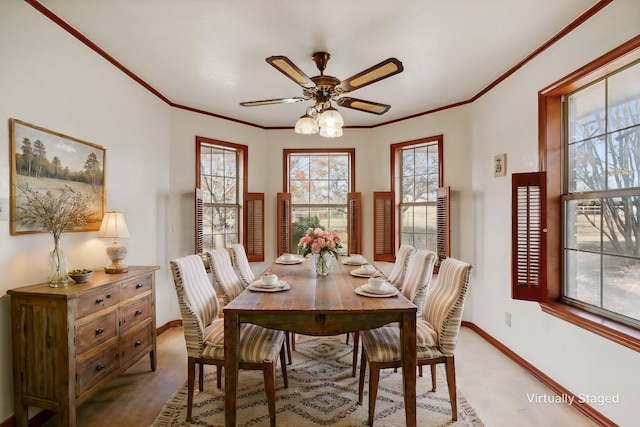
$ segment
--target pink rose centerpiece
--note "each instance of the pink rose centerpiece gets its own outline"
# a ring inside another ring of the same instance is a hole
[[[315,229],[309,229],[305,235],[300,240],[298,244],[298,252],[306,256],[311,253],[315,255],[316,270],[317,274],[325,276],[329,273],[329,268],[332,256],[338,259],[338,250],[342,248],[341,243],[341,237],[332,231],[317,228]]]

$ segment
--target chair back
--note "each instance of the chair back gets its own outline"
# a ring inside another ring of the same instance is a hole
[[[180,307],[188,355],[192,357],[200,357],[204,344],[204,330],[218,315],[220,307],[217,297],[208,277],[201,257],[197,255],[190,255],[177,259],[171,260],[170,264]]]
[[[405,297],[414,303],[417,307],[417,317],[421,316],[428,289],[432,276],[435,263],[437,258],[437,254],[431,251],[425,250],[417,250],[410,256],[406,274],[402,285],[401,292]]]
[[[462,261],[447,257],[441,264],[437,277],[427,292],[422,318],[430,324],[437,334],[439,350],[446,356],[453,356],[458,337],[472,266]]]
[[[226,249],[217,249],[206,252],[212,274],[213,280],[218,288],[223,294],[225,304],[229,303],[244,291],[245,287],[233,268],[229,253]]]
[[[410,257],[416,250],[413,246],[409,245],[401,245],[398,251],[394,265],[392,270],[388,277],[388,281],[393,285],[399,289],[401,289],[406,273]]]
[[[238,243],[232,244],[229,250],[233,267],[236,273],[242,282],[245,288],[255,281],[256,278],[250,267],[247,255],[243,245]]]

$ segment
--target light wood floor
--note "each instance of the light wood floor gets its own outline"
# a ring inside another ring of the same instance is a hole
[[[562,404],[529,403],[528,395],[534,394],[554,396],[553,392],[468,328],[462,328],[456,352],[456,372],[458,388],[476,410],[487,427],[568,426],[596,426],[571,406]],[[158,336],[158,368],[155,373],[151,373],[148,356],[144,358],[78,409],[77,420],[78,427],[148,427],[156,417],[163,405],[186,379],[186,353],[182,328],[175,327]],[[58,417],[53,417],[44,426],[58,426]]]

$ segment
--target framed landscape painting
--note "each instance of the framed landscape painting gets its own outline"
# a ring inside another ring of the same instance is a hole
[[[94,213],[86,224],[69,231],[95,231],[99,229],[106,205],[105,170],[106,148],[14,119],[9,119],[10,135],[10,165],[11,171],[10,184],[10,222],[12,235],[45,232],[31,225],[22,223],[16,219],[17,207],[24,203],[21,189],[28,186],[31,190],[43,193],[50,192],[55,193],[68,188],[75,192],[81,193],[88,198],[90,207]]]

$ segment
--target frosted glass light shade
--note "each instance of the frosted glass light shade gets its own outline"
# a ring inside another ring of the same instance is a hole
[[[341,127],[344,125],[344,121],[340,113],[333,107],[329,107],[320,114],[318,122],[320,128],[327,127]]]
[[[342,127],[331,127],[325,126],[320,128],[320,136],[330,138],[340,137],[344,134],[343,133]]]
[[[319,129],[317,124],[314,118],[308,115],[304,115],[296,122],[295,129],[295,133],[306,135],[318,133]]]

